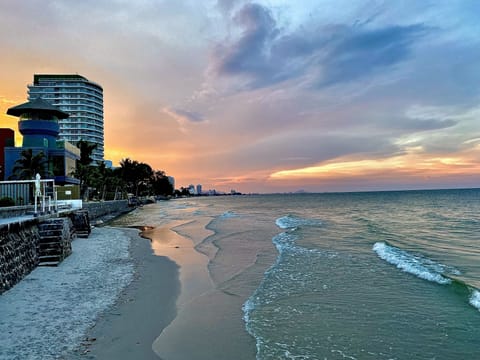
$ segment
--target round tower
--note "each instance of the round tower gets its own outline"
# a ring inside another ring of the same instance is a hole
[[[41,98],[37,98],[23,104],[7,109],[7,115],[17,116],[20,118],[19,123],[19,130],[23,137],[23,147],[37,147],[56,148],[56,143],[60,130],[58,123],[58,119],[65,119],[70,115],[60,110]]]

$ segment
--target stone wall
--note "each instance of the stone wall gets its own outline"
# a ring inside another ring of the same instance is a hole
[[[39,234],[37,225],[38,221],[35,219],[31,220],[3,225],[0,228],[0,294],[12,287],[35,268],[39,262],[39,258],[37,250],[39,239]]]
[[[0,218],[3,219],[21,216],[25,215],[28,212],[32,212],[34,211],[34,207],[33,205],[29,205],[27,206],[20,206],[6,207],[0,208]]]
[[[116,200],[112,201],[92,202],[84,202],[82,208],[88,211],[89,215],[90,221],[94,221],[102,219],[108,219],[130,211],[132,208],[128,206],[128,200]]]

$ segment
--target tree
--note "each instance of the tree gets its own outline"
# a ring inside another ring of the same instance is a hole
[[[85,166],[90,166],[93,161],[92,154],[94,149],[95,150],[96,149],[98,144],[92,143],[86,141],[82,140],[78,141],[76,145],[80,150],[80,158],[79,163]]]
[[[137,196],[142,194],[145,195],[150,191],[151,180],[153,176],[153,171],[150,165],[126,158],[120,161],[120,167],[117,171],[118,176],[123,180],[124,186],[127,193],[131,193]]]
[[[80,159],[76,163],[76,169],[73,175],[80,181],[80,189],[81,197],[83,198],[88,188],[88,182],[86,181],[89,177],[89,173],[93,170],[91,164],[93,160],[91,156],[94,150],[98,145],[87,141],[81,140],[76,143],[76,147],[80,149]]]
[[[155,171],[152,181],[152,188],[155,195],[161,195],[168,196],[173,194],[174,190],[172,185],[169,180],[164,171]]]
[[[30,180],[34,179],[37,173],[43,178],[49,176],[47,168],[48,161],[43,151],[41,151],[34,155],[32,148],[28,149],[22,150],[20,158],[16,160],[15,165],[12,170],[13,174],[11,178],[22,180]]]

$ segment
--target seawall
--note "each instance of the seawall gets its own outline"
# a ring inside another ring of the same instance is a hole
[[[0,294],[12,287],[35,268],[39,262],[39,255],[37,250],[39,242],[38,219],[34,219],[15,223],[5,224],[0,227]]]
[[[91,202],[84,202],[82,208],[83,210],[87,210],[91,221],[97,221],[101,220],[106,221],[125,213],[130,212],[133,208],[128,206],[128,200],[115,200],[113,201]]]

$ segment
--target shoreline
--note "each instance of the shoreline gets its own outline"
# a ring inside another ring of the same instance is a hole
[[[180,294],[179,266],[168,257],[155,255],[150,240],[142,235],[138,229],[115,227],[130,236],[130,245],[129,252],[134,265],[134,273],[132,282],[121,292],[115,303],[101,314],[87,333],[83,348],[79,350],[78,359],[89,359],[103,360],[111,359],[126,360],[135,359],[156,360],[160,359],[153,350],[152,345],[162,330],[170,324],[177,315],[176,302]]]
[[[228,291],[220,284],[213,280],[210,267],[220,248],[210,242],[209,238],[215,238],[218,234],[207,226],[213,218],[198,216],[187,221],[173,221],[165,225],[152,230],[142,236],[152,237],[152,246],[157,255],[166,255],[180,266],[180,279],[182,291],[177,301],[178,314],[175,318],[156,339],[153,345],[154,350],[161,359],[174,360],[206,360],[228,358],[239,360],[251,360],[256,358],[256,347],[254,338],[246,331],[242,308],[244,303],[247,299],[240,295]],[[204,250],[200,251],[199,246]]]
[[[243,306],[257,284],[251,284],[250,276],[255,269],[267,267],[259,257],[257,250],[245,253],[242,248],[245,232],[225,238],[209,225],[213,216],[196,216],[185,218],[163,217],[161,221],[157,220],[157,209],[144,207],[142,216],[126,221],[112,221],[106,226],[113,226],[129,234],[131,238],[131,257],[135,263],[134,281],[122,291],[114,305],[102,314],[87,334],[84,352],[78,359],[105,359],[188,360],[192,359],[201,360],[232,358],[239,360],[251,360],[256,358],[256,341],[245,327]],[[236,257],[237,251],[243,254],[241,258]],[[256,277],[260,281],[263,270]]]

